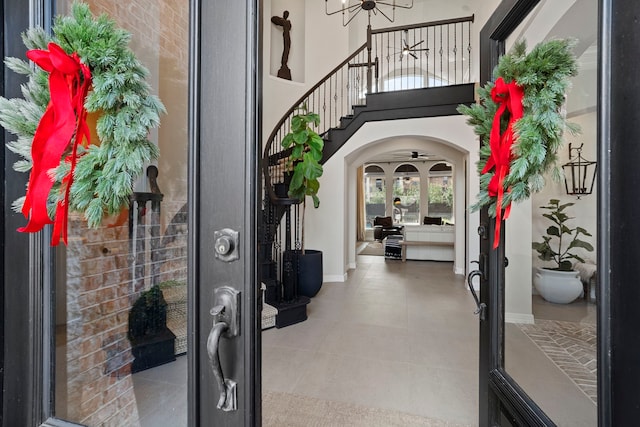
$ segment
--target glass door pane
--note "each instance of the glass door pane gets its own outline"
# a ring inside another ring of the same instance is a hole
[[[549,200],[558,199],[560,205],[569,204],[563,212],[571,218],[562,226],[572,229],[581,227],[593,235],[579,237],[596,247],[597,197],[596,193],[579,196],[568,195],[565,179],[555,180],[548,174],[545,187],[541,192],[532,195],[531,200],[515,206],[510,219],[507,223],[506,254],[511,264],[506,268],[505,301],[505,370],[558,426],[597,426],[597,329],[595,287],[596,265],[596,253],[581,248],[568,246],[573,237],[565,234],[562,239],[562,253],[569,247],[569,253],[577,255],[580,259],[571,259],[575,291],[573,298],[561,299],[548,294],[540,275],[558,266],[551,261],[542,261],[531,247],[531,242],[540,242],[554,224],[544,216],[552,211],[543,207],[553,205]],[[581,147],[581,155],[586,159],[595,160],[597,151],[597,21],[598,7],[595,1],[562,1],[558,2],[540,2],[506,41],[507,51],[519,40],[526,40],[529,51],[539,42],[568,37],[575,39],[574,53],[578,63],[578,75],[572,78],[563,108],[568,121],[581,126],[579,135],[564,132],[564,145],[558,152],[558,166],[574,161],[577,154],[575,148]],[[559,238],[552,235],[551,243],[553,250],[558,250]],[[571,182],[571,173],[567,172],[567,180]]]
[[[112,0],[87,0],[94,15],[105,13],[132,34],[130,46],[141,61],[149,70],[148,83],[165,104],[167,111],[161,118],[161,127],[150,134],[148,138],[160,148],[160,157],[135,184],[131,202],[119,214],[105,220],[101,227],[91,230],[80,215],[71,214],[69,221],[69,240],[67,248],[61,246],[56,249],[55,417],[90,426],[187,426],[187,287],[187,125],[189,0],[167,1],[133,0],[125,3]],[[68,14],[72,0],[57,0],[56,13]]]

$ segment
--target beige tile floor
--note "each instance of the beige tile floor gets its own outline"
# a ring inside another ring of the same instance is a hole
[[[385,261],[383,257],[359,256],[357,269],[350,272],[345,283],[326,283],[308,307],[309,320],[283,329],[271,329],[263,333],[263,389],[284,392],[393,410],[467,424],[475,423],[478,409],[477,386],[478,322],[473,314],[474,302],[464,285],[462,277],[453,275],[451,263]]]
[[[385,261],[383,257],[359,256],[357,269],[350,271],[345,283],[325,283],[308,308],[309,320],[286,328],[263,331],[262,382],[264,391],[284,392],[313,398],[391,410],[462,424],[476,425],[478,409],[478,319],[473,313],[475,305],[462,277],[453,275],[451,263],[415,261]],[[515,325],[507,325],[506,368],[561,426],[596,426],[595,405]],[[186,415],[180,412],[186,408],[186,357],[180,357],[177,362],[133,375],[142,426],[186,426]],[[594,309],[586,304],[568,307],[547,305],[534,299],[534,308],[542,318],[583,321],[594,320]],[[145,403],[145,396],[159,403],[153,407]],[[158,406],[169,413],[159,412]]]

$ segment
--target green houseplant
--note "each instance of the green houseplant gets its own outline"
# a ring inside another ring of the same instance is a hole
[[[584,289],[578,277],[578,272],[573,270],[572,261],[584,262],[583,258],[573,251],[578,248],[590,252],[594,250],[592,244],[580,238],[582,236],[591,237],[591,233],[579,226],[572,228],[567,223],[574,218],[566,214],[566,209],[574,205],[572,202],[561,204],[559,199],[551,199],[547,205],[540,208],[547,210],[541,215],[553,223],[546,230],[546,235],[542,235],[542,241],[532,243],[532,247],[538,254],[538,258],[544,261],[554,262],[555,268],[538,268],[534,282],[537,290],[547,301],[559,303],[568,303],[576,299]]]
[[[288,190],[288,197],[300,200],[302,204],[301,215],[301,249],[294,252],[297,266],[297,287],[300,294],[311,297],[318,292],[322,284],[322,251],[305,249],[304,241],[306,197],[311,196],[315,208],[319,207],[318,191],[320,187],[319,179],[323,173],[323,169],[320,163],[324,146],[324,140],[312,129],[320,124],[320,115],[309,111],[304,103],[292,118],[290,131],[283,139],[281,144],[283,148],[291,151],[286,164],[287,169],[293,172]]]
[[[319,206],[320,201],[317,195],[320,185],[318,178],[322,176],[323,169],[319,162],[322,158],[322,153],[324,146],[324,140],[314,131],[312,126],[318,127],[320,120],[319,114],[308,112],[304,103],[299,109],[298,113],[291,118],[291,130],[283,139],[281,143],[284,149],[292,149],[287,161],[287,169],[293,169],[293,174],[288,193],[290,197],[304,201],[307,195],[312,197],[315,209]]]
[[[571,203],[560,204],[559,199],[550,199],[548,206],[540,207],[549,211],[542,216],[548,219],[554,224],[547,228],[546,233],[541,242],[532,242],[533,249],[537,251],[541,260],[546,261],[553,261],[556,265],[555,270],[564,271],[568,271],[572,270],[572,259],[583,263],[584,259],[571,251],[576,248],[581,248],[589,252],[593,251],[593,247],[590,243],[580,239],[581,235],[591,237],[591,234],[581,227],[569,228],[567,222],[574,218],[567,215],[565,209],[575,204]],[[566,246],[562,244],[568,242]],[[556,243],[552,242],[557,239]]]

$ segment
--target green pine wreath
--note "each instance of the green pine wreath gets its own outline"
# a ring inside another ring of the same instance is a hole
[[[562,174],[557,164],[557,151],[562,146],[564,131],[574,134],[579,133],[579,127],[567,121],[562,110],[566,93],[570,85],[570,78],[577,75],[577,61],[572,51],[574,40],[563,39],[544,42],[537,45],[527,55],[524,41],[515,44],[511,52],[502,56],[494,72],[494,80],[501,76],[508,84],[514,80],[523,88],[523,117],[514,124],[515,141],[512,147],[512,157],[504,184],[505,190],[503,208],[513,202],[518,202],[529,198],[532,193],[541,191],[545,184],[545,175],[550,171],[553,178],[558,180]],[[491,92],[495,84],[491,82],[478,89],[479,103],[468,106],[462,105],[458,107],[458,112],[469,117],[467,123],[474,127],[474,131],[481,139],[480,159],[477,165],[480,176],[480,190],[477,203],[471,207],[475,211],[487,205],[492,218],[496,216],[497,197],[489,195],[488,186],[494,172],[482,173],[491,153],[489,142],[491,129],[498,106],[491,98]],[[508,121],[503,119],[501,123],[501,134],[505,129]]]
[[[150,94],[150,87],[145,78],[149,73],[128,46],[131,36],[127,31],[116,27],[115,22],[105,15],[94,17],[86,4],[78,2],[71,7],[71,16],[56,16],[50,37],[42,28],[33,28],[23,34],[23,42],[28,49],[46,49],[50,40],[56,43],[69,54],[76,52],[83,63],[89,67],[92,75],[92,87],[84,101],[87,112],[100,112],[96,130],[100,141],[99,146],[94,140],[86,149],[79,145],[79,155],[70,192],[69,209],[83,213],[90,227],[99,226],[104,216],[117,213],[129,203],[134,181],[143,171],[144,167],[159,155],[157,146],[148,139],[149,130],[160,125],[159,115],[166,111],[158,97]],[[0,125],[18,138],[7,144],[9,149],[23,158],[14,163],[14,170],[28,173],[32,167],[31,144],[39,122],[50,100],[48,73],[19,58],[6,58],[6,65],[14,72],[28,76],[28,81],[21,88],[23,98],[8,99],[0,97]],[[62,161],[60,166],[53,172],[54,184],[49,197],[50,214],[52,218],[56,203],[62,198],[61,183],[69,171],[69,163]],[[25,197],[14,201],[13,208],[20,212]]]

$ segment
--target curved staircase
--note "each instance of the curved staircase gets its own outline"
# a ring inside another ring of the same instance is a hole
[[[261,165],[262,169],[264,194],[259,246],[260,277],[266,288],[263,299],[278,310],[275,327],[283,327],[306,320],[307,297],[298,295],[295,259],[290,253],[301,248],[300,200],[288,198],[285,180],[285,164],[291,150],[282,149],[281,142],[290,129],[290,121],[299,106],[306,105],[308,111],[318,113],[321,118],[320,128],[315,130],[323,137],[325,144],[321,163],[327,162],[366,122],[373,121],[457,115],[457,105],[475,103],[475,84],[470,82],[471,68],[471,50],[470,39],[473,16],[378,30],[367,29],[367,42],[336,67],[299,99],[279,121],[266,141]],[[410,45],[425,46],[410,52],[397,60],[396,48]],[[422,76],[422,85],[416,85],[416,75]]]

